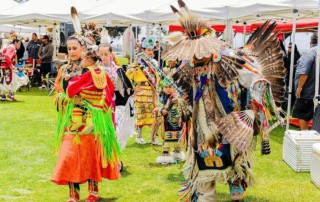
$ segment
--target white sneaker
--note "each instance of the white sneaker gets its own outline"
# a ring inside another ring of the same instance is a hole
[[[138,135],[139,134],[137,130],[133,130],[133,135]]]
[[[0,101],[7,101],[6,96],[0,96]]]
[[[176,163],[176,159],[175,161],[174,157],[170,156],[166,156],[162,155],[162,156],[157,157],[156,162],[159,164],[172,164]]]
[[[184,161],[185,159],[185,155],[183,151],[174,151],[169,154],[176,160],[179,160]]]
[[[155,140],[151,141],[150,142],[151,145],[162,146],[162,142],[161,144],[156,138]]]
[[[136,143],[141,144],[146,144],[146,142],[142,139],[144,138],[136,138]]]
[[[48,88],[44,85],[43,85],[38,88],[41,90],[47,89]]]

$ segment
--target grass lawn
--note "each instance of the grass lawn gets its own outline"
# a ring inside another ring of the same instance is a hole
[[[68,186],[59,186],[49,181],[55,165],[56,157],[53,153],[52,145],[55,133],[57,114],[52,102],[52,96],[47,96],[47,92],[32,88],[30,92],[21,92],[16,95],[19,102],[0,102],[0,161],[1,165],[0,172],[0,201],[34,202],[47,201],[58,202],[65,201],[68,197]],[[159,201],[172,202],[178,201],[179,183],[181,179],[180,171],[183,165],[159,166],[155,164],[155,159],[160,153],[148,145],[138,145],[134,143],[134,138],[131,138],[124,151],[125,157],[125,169],[120,180],[112,182],[104,181],[99,185],[101,201],[133,202],[155,202]],[[273,131],[271,140],[272,152],[270,156],[261,156],[259,148],[257,148],[255,169],[256,183],[255,187],[249,187],[246,193],[246,202],[263,202],[272,201],[279,202],[286,201],[316,202],[320,201],[320,191],[310,181],[310,173],[296,173],[286,164],[282,160],[282,145],[284,130],[279,128]],[[229,201],[227,185],[217,184],[218,201]],[[81,185],[81,198],[85,199],[87,195],[87,185]],[[148,130],[144,134],[145,139],[149,140]]]

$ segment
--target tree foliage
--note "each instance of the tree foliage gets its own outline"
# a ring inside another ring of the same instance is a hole
[[[121,36],[127,28],[128,27],[119,27],[115,26],[117,27],[107,27],[108,32],[111,38],[117,38]],[[141,31],[140,27],[137,28],[138,35],[139,35]],[[132,28],[134,33],[135,33],[135,27]]]

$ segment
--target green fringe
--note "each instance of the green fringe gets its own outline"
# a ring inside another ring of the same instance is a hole
[[[104,113],[102,109],[94,107],[90,104],[91,103],[86,102],[86,106],[89,112],[91,113],[92,119],[94,126],[94,134],[96,138],[96,140],[100,141],[103,148],[103,154],[104,158],[103,165],[106,165],[106,163],[113,163],[117,161],[119,161],[120,156],[122,156],[122,151],[118,142],[116,138],[116,133],[112,119],[112,111],[110,107],[106,113]]]
[[[80,138],[79,134],[76,134],[73,140],[73,143],[76,144],[80,144],[81,142],[80,143]]]
[[[55,153],[58,153],[59,152],[63,137],[64,133],[64,129],[69,126],[70,126],[71,122],[73,107],[73,100],[68,99],[68,97],[64,94],[60,96],[58,102],[57,101],[58,111],[58,121],[56,133],[54,143],[54,149]],[[67,104],[65,108],[63,106],[63,102],[67,102]],[[63,110],[65,110],[64,114],[63,115]]]

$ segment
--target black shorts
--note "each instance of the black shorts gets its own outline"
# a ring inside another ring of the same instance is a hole
[[[44,76],[45,76],[50,72],[51,72],[52,65],[50,64],[52,63],[41,63],[40,70],[40,74]]]
[[[313,119],[314,107],[314,103],[312,99],[309,99],[297,98],[294,105],[293,110],[293,114],[291,115],[295,118],[301,119],[307,121],[311,121],[309,120]]]

